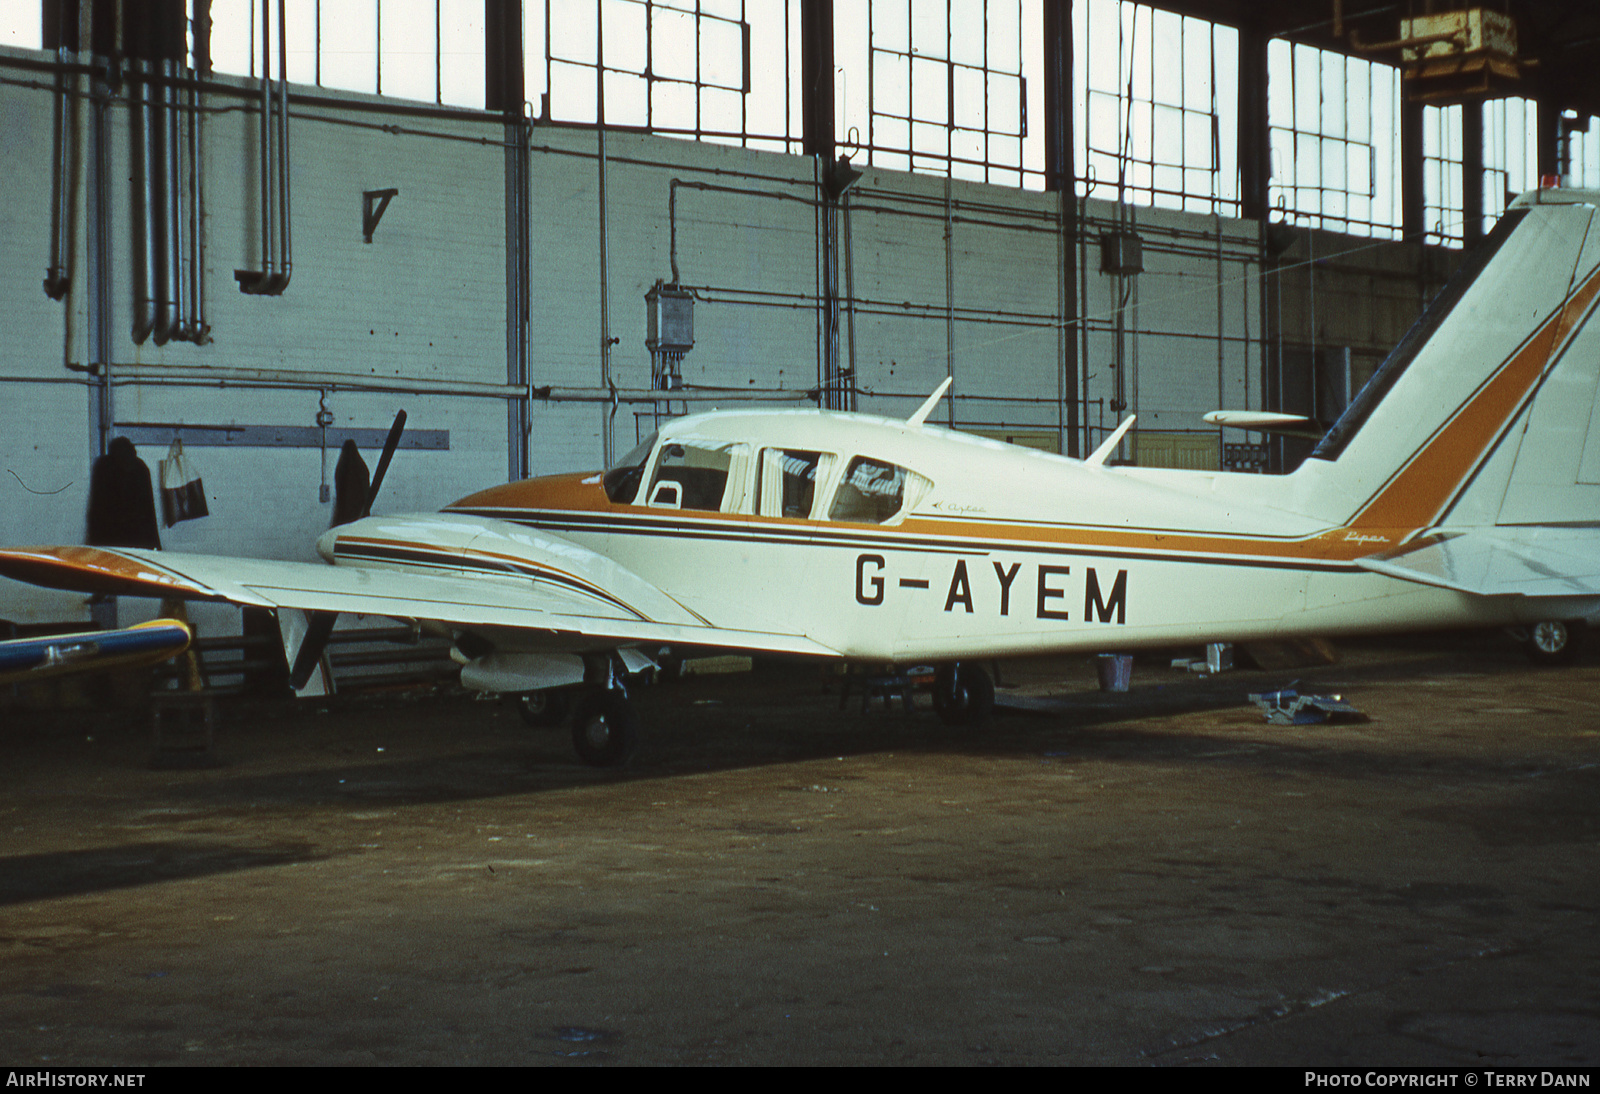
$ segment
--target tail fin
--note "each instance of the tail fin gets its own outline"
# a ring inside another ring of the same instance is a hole
[[[1581,501],[1582,519],[1600,520],[1600,421],[1594,421],[1596,379],[1600,372],[1600,324],[1586,327],[1600,297],[1600,224],[1594,223],[1600,192],[1546,189],[1518,198],[1495,230],[1452,280],[1294,476],[1300,507],[1332,521],[1359,528],[1417,529],[1448,523],[1491,524],[1552,510],[1547,487],[1560,480],[1571,489],[1584,486],[1583,473],[1593,480],[1592,489],[1567,495],[1566,505]]]

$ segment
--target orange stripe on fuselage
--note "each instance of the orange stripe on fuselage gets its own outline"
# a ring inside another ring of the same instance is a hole
[[[610,513],[623,518],[649,521],[648,529],[597,528],[594,533],[624,536],[639,534],[657,535],[676,529],[692,539],[710,529],[742,524],[753,538],[774,527],[814,528],[816,546],[832,546],[830,533],[882,537],[884,549],[894,549],[895,538],[948,540],[953,550],[1082,549],[1092,551],[1151,553],[1240,558],[1258,557],[1264,561],[1341,563],[1391,549],[1415,528],[1362,529],[1359,535],[1341,527],[1289,539],[1157,529],[1125,530],[1061,524],[1004,523],[912,517],[892,526],[705,511],[666,510],[634,505],[596,504],[591,496],[579,504],[562,504],[574,500],[543,489],[546,479],[511,484],[494,492],[494,507],[503,509],[508,522],[526,521],[536,526],[559,525],[561,513]],[[560,535],[574,535],[573,529],[551,529]]]
[[[1415,528],[1363,529],[1359,540],[1344,527],[1286,540],[1247,535],[1231,536],[1164,530],[1127,531],[1078,526],[1022,525],[997,529],[993,524],[941,521],[911,518],[890,530],[903,533],[977,540],[996,549],[1039,547],[1079,548],[1195,555],[1260,557],[1264,560],[1336,562],[1351,561],[1390,548]],[[836,527],[870,529],[876,525],[841,525]]]
[[[1311,561],[1327,563],[1349,562],[1394,547],[1417,528],[1416,524],[1385,528],[1364,526],[1358,534],[1342,527],[1291,539],[1156,529],[1127,530],[1078,525],[986,522],[910,517],[899,524],[888,526],[709,511],[668,510],[610,502],[595,472],[546,476],[497,486],[462,499],[445,510],[504,510],[508,521],[528,520],[533,514],[600,513],[648,519],[662,530],[681,526],[691,536],[699,523],[743,523],[757,536],[764,527],[815,527],[826,544],[826,531],[874,533],[889,539],[899,536],[927,536],[979,542],[982,549],[1075,548],[1204,556],[1256,557],[1276,562]],[[612,530],[610,534],[628,535],[627,530]]]

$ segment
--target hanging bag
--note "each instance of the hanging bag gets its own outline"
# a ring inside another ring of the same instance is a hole
[[[166,458],[160,461],[160,477],[162,508],[165,524],[170,527],[180,522],[210,515],[200,475],[184,456],[181,438],[174,438]]]

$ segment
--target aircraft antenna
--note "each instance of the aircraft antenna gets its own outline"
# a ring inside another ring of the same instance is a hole
[[[1084,462],[1086,466],[1101,466],[1116,449],[1121,440],[1136,421],[1136,415],[1130,415]]]
[[[921,426],[952,384],[954,376],[948,376],[925,402],[907,420],[907,424],[914,427]]]

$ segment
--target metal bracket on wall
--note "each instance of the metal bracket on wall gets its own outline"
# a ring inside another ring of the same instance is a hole
[[[399,194],[398,187],[379,190],[363,191],[363,229],[365,242],[370,244],[374,233],[391,199]]]

